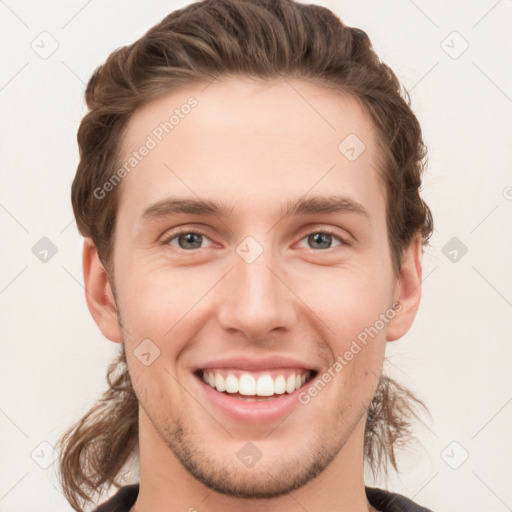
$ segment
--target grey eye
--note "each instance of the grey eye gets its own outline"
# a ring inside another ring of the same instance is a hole
[[[176,235],[168,241],[169,244],[174,245],[173,240],[177,240],[177,246],[184,250],[197,249],[202,247],[203,238],[207,238],[203,234],[194,232],[187,232],[185,233],[181,233]]]
[[[329,249],[333,247],[333,239],[338,241],[338,245],[343,245],[344,241],[340,237],[330,233],[321,231],[316,231],[318,232],[313,232],[303,238],[303,240],[307,240],[308,248],[319,249]]]

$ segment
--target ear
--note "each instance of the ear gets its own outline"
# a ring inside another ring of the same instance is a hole
[[[400,338],[406,334],[412,325],[420,304],[421,292],[422,270],[422,263],[421,259],[422,253],[421,237],[417,236],[412,240],[407,249],[404,250],[401,270],[395,286],[394,295],[394,303],[400,303],[396,309],[396,316],[389,322],[387,332],[387,341],[393,341]]]
[[[122,331],[118,320],[116,304],[106,272],[100,260],[95,246],[91,238],[85,238],[83,249],[83,275],[84,279],[86,300],[90,313],[103,334],[108,339],[115,342],[123,342]]]

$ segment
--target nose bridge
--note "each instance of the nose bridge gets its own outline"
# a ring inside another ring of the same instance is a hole
[[[238,246],[233,257],[234,267],[227,277],[229,281],[228,289],[220,309],[219,320],[223,328],[243,331],[248,338],[255,339],[264,337],[271,331],[277,328],[290,328],[294,321],[294,313],[293,296],[279,277],[280,273],[278,261],[269,246],[265,247],[249,237]]]

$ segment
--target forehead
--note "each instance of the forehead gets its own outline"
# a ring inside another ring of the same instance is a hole
[[[379,158],[374,125],[356,98],[298,79],[285,79],[260,81],[239,77],[224,78],[208,84],[194,85],[169,94],[141,108],[132,116],[122,145],[121,164],[131,162],[121,184],[120,206],[129,201],[131,211],[141,211],[148,203],[164,199],[169,195],[196,197],[222,196],[222,200],[233,205],[267,209],[270,198],[286,200],[313,192],[323,194],[336,192],[368,201],[375,202],[375,195],[384,197],[385,191],[377,172]],[[151,149],[141,151],[144,146]]]

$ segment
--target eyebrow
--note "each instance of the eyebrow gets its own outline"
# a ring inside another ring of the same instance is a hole
[[[207,199],[167,198],[148,207],[142,215],[142,219],[148,221],[179,214],[187,214],[205,216],[215,216],[226,219],[232,215],[233,207],[218,201]],[[284,204],[279,214],[283,218],[293,216],[322,214],[345,213],[355,213],[370,220],[370,216],[367,210],[359,203],[347,197],[339,196],[316,196],[307,199],[303,198],[296,200],[291,200]]]

